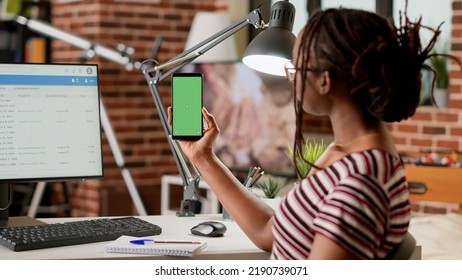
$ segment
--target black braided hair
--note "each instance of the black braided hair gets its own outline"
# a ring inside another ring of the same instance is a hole
[[[297,60],[294,64],[301,68],[300,81],[295,80],[295,84],[301,83],[301,91],[299,100],[295,96],[294,103],[296,118],[296,128],[293,151],[301,151],[304,141],[302,130],[303,117],[304,113],[302,107],[308,70],[308,61],[315,59],[316,67],[328,71],[332,77],[343,79],[348,82],[351,94],[356,101],[372,119],[387,122],[397,122],[412,117],[420,103],[421,81],[421,70],[425,69],[435,72],[424,63],[429,57],[437,55],[448,56],[444,54],[431,53],[439,35],[441,25],[436,29],[429,28],[421,24],[421,18],[412,23],[407,16],[407,4],[404,13],[400,13],[399,26],[395,26],[394,22],[376,14],[367,11],[343,8],[332,8],[315,12],[310,18],[300,35],[300,43]],[[433,36],[426,47],[422,49],[419,33],[421,28],[433,31]]]

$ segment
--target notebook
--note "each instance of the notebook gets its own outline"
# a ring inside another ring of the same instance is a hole
[[[143,238],[128,236],[124,235],[113,241],[105,245],[104,248],[105,252],[110,253],[140,254],[149,255],[179,256],[192,257],[197,253],[204,249],[208,244],[205,242],[170,240],[162,240],[152,237],[143,237]],[[131,242],[138,243],[143,243],[144,240],[155,240],[154,242],[146,242],[146,244],[134,244]],[[174,243],[176,242],[183,242],[181,243]]]

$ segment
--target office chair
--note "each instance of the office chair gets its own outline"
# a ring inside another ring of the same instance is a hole
[[[393,250],[391,251],[385,259],[392,260],[409,260],[413,253],[416,247],[416,241],[414,237],[408,232],[405,236],[401,243]]]

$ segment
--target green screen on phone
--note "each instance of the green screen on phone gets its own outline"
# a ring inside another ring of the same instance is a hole
[[[172,108],[173,112],[172,121],[172,137],[175,139],[193,139],[202,137],[202,87],[203,85],[201,73],[184,73],[182,74],[174,74],[172,77]]]

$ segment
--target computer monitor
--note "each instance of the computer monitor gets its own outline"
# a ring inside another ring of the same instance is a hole
[[[1,209],[0,218],[4,221],[8,219],[8,211],[6,207],[12,195],[10,185],[19,182],[64,181],[73,180],[94,179],[103,177],[100,113],[100,95],[98,83],[98,65],[80,64],[16,64],[0,63],[0,193]]]
[[[228,63],[200,63],[190,64],[184,67],[179,71],[188,72],[200,72],[204,74],[204,89],[203,104],[214,116],[220,128],[221,133],[214,147],[218,157],[231,169],[246,172],[251,166],[260,166],[267,174],[280,175],[290,177],[295,176],[292,160],[288,154],[288,147],[293,144],[295,125],[295,115],[293,103],[293,86],[285,78],[264,74],[253,70],[240,62],[230,62]]]

